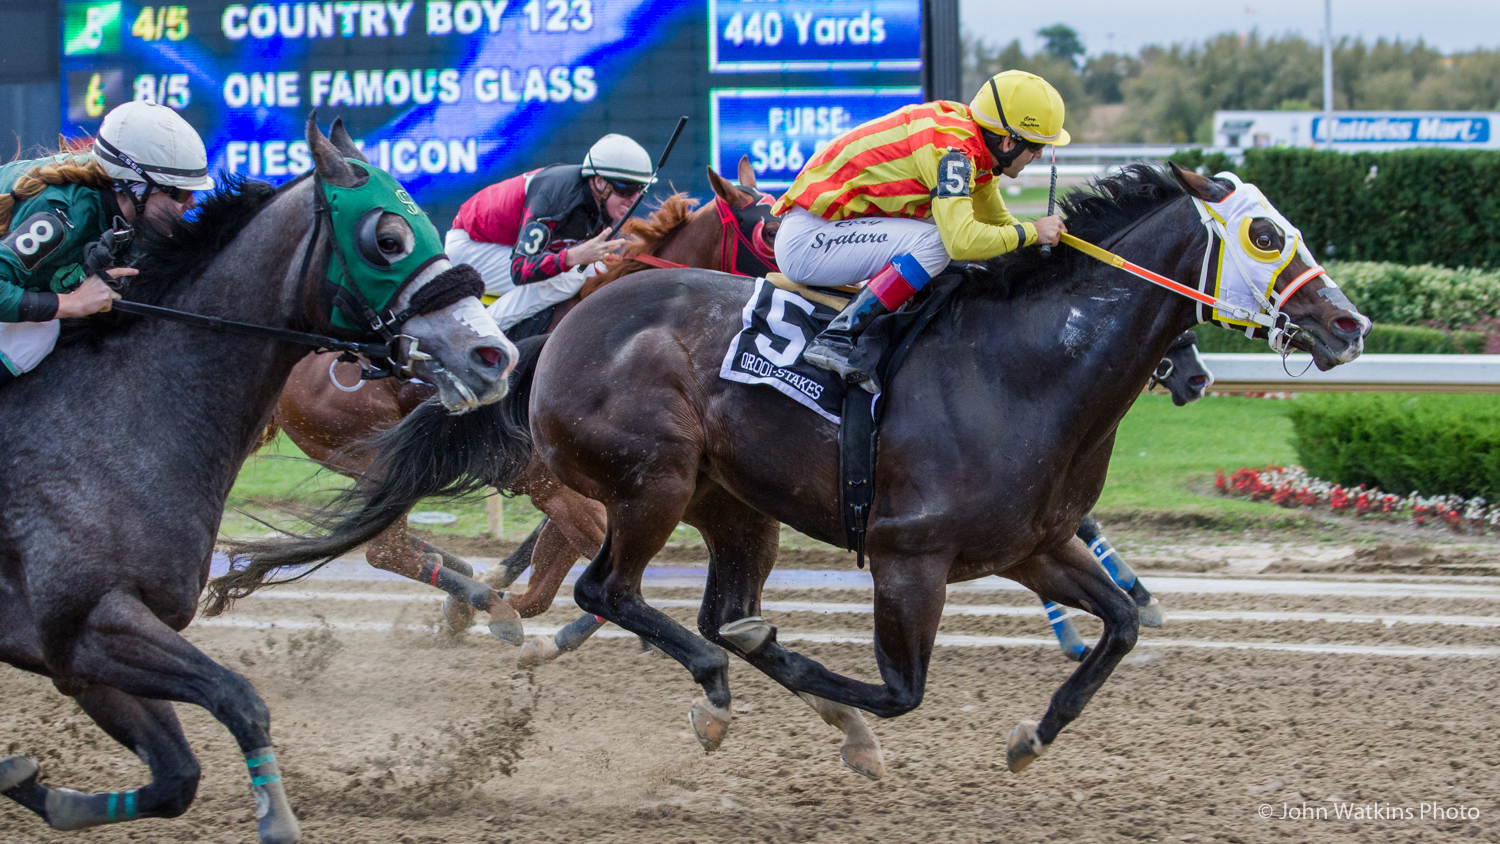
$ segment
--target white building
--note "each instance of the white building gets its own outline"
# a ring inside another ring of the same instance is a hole
[[[1379,151],[1419,147],[1437,147],[1459,149],[1500,149],[1500,113],[1481,112],[1351,111],[1334,112],[1330,120],[1320,111],[1217,111],[1214,120],[1214,146],[1239,148],[1284,146],[1355,151]]]

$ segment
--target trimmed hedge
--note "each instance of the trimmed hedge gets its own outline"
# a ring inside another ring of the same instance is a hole
[[[1346,486],[1373,486],[1395,494],[1482,496],[1492,501],[1500,499],[1500,395],[1406,394],[1330,394],[1300,397],[1288,403],[1299,460],[1311,475]]]
[[[1383,354],[1485,354],[1488,337],[1481,332],[1460,330],[1449,333],[1432,327],[1393,325],[1377,323],[1366,340],[1365,352]],[[1249,340],[1241,333],[1205,324],[1196,327],[1199,350],[1206,353],[1271,353],[1271,349],[1264,339]],[[1356,298],[1356,304],[1363,304]]]
[[[1377,324],[1386,323],[1413,325],[1436,322],[1452,328],[1474,325],[1487,318],[1500,315],[1500,272],[1471,269],[1451,269],[1429,265],[1411,266],[1371,262],[1339,262],[1326,265],[1331,275],[1363,313]]]
[[[1500,151],[1419,149],[1374,153],[1354,153],[1285,148],[1246,150],[1243,165],[1226,169],[1227,158],[1187,149],[1171,158],[1188,167],[1204,166],[1211,172],[1233,168],[1244,180],[1256,184],[1286,217],[1303,232],[1316,256],[1323,260],[1389,261],[1401,264],[1500,268]]]

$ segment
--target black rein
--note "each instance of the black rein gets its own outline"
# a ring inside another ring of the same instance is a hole
[[[388,344],[362,343],[309,333],[271,327],[188,312],[126,300],[115,300],[111,309],[142,316],[155,317],[222,332],[274,339],[317,348],[356,354],[377,360],[389,357],[393,351]]]

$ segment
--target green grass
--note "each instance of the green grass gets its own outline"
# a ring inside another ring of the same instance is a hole
[[[1047,186],[1023,188],[1019,195],[1010,195],[1009,189],[1014,183],[1006,183],[1001,185],[1000,191],[1003,199],[1008,205],[1026,203],[1046,203],[1049,191]],[[1066,191],[1059,189],[1059,197]]]
[[[221,532],[230,535],[261,533],[267,530],[256,518],[286,529],[297,530],[308,526],[296,517],[298,510],[326,504],[337,490],[349,486],[350,480],[332,472],[322,471],[282,434],[272,445],[246,462],[231,493]],[[486,498],[477,494],[455,499],[427,499],[416,509],[449,512],[459,517],[457,522],[438,526],[419,525],[417,529],[474,535],[482,534],[487,527]],[[503,500],[504,538],[520,540],[542,519],[525,497]]]
[[[1119,428],[1107,481],[1096,509],[1103,515],[1168,512],[1216,517],[1228,523],[1282,520],[1288,512],[1273,505],[1211,495],[1214,471],[1296,462],[1285,401],[1235,397],[1207,397],[1189,406],[1176,408],[1166,395],[1142,395]]]
[[[1291,426],[1284,401],[1231,397],[1209,397],[1184,408],[1174,407],[1166,395],[1142,395],[1120,427],[1106,485],[1097,508],[1102,515],[1116,518],[1178,516],[1227,527],[1287,522],[1289,512],[1271,505],[1211,495],[1214,470],[1296,462]],[[265,528],[236,510],[241,510],[286,528],[303,526],[288,510],[327,502],[331,490],[348,484],[346,478],[317,470],[284,435],[269,448],[247,462],[231,495],[222,531],[231,535],[263,532]],[[487,525],[484,496],[474,495],[455,500],[429,499],[417,509],[446,511],[459,517],[456,523],[420,529],[468,535],[481,535]],[[504,538],[520,540],[537,524],[541,516],[524,497],[504,500]],[[681,526],[673,541],[688,543],[700,541],[695,530]],[[784,529],[783,536],[794,546],[812,541]]]

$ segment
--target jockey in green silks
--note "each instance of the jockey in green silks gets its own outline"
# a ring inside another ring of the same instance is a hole
[[[131,101],[106,114],[92,148],[79,152],[65,151],[47,158],[14,161],[0,167],[0,386],[34,368],[52,351],[59,333],[59,319],[108,311],[117,296],[98,275],[84,276],[85,249],[108,231],[129,228],[148,218],[163,224],[182,217],[194,204],[193,191],[211,189],[204,144],[196,132],[169,107]],[[135,269],[119,268],[103,272],[111,279],[135,274]],[[128,247],[128,237],[114,238],[116,253]]]

